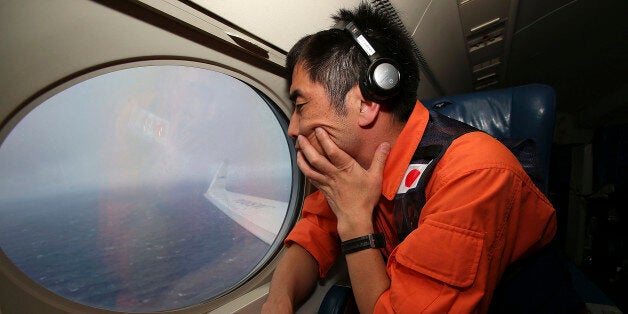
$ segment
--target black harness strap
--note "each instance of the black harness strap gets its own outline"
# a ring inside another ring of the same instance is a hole
[[[395,220],[397,226],[399,242],[403,241],[408,234],[418,227],[418,222],[421,211],[426,202],[425,193],[425,189],[435,166],[453,141],[461,135],[478,130],[473,127],[456,120],[450,118],[434,111],[430,111],[429,120],[421,140],[412,158],[411,163],[415,163],[428,164],[422,175],[421,175],[416,187],[395,196],[394,201]]]

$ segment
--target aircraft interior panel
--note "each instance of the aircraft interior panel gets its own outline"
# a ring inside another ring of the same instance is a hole
[[[468,62],[463,48],[465,43],[458,13],[458,7],[454,1],[431,1],[424,12],[417,12],[413,15],[422,16],[414,28],[431,28],[431,32],[414,32],[413,37],[414,41],[418,43],[420,49],[431,69],[435,74],[433,79],[425,78],[425,73],[419,86],[419,93],[421,99],[428,99],[450,94],[455,94],[469,89],[469,83]],[[440,86],[432,91],[420,87],[424,83]],[[443,41],[445,37],[451,40]]]

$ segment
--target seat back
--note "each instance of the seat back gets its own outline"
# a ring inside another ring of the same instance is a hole
[[[535,166],[535,171],[540,182],[539,187],[547,196],[548,188],[550,155],[554,130],[556,97],[553,89],[547,85],[537,84],[531,84],[516,87],[449,96],[421,101],[428,109],[437,111],[447,116],[473,126],[499,139],[529,139],[534,142],[536,159]]]

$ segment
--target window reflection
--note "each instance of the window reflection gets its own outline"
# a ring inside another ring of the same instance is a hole
[[[30,278],[56,293],[81,303],[121,311],[160,311],[192,305],[230,289],[248,275],[265,256],[284,219],[291,193],[292,169],[289,150],[282,127],[267,103],[251,87],[225,74],[189,66],[146,66],[108,73],[80,83],[48,99],[22,119],[0,146],[0,244],[5,254]]]

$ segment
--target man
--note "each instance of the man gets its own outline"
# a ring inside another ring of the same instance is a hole
[[[494,290],[504,271],[510,263],[546,245],[553,238],[556,226],[554,209],[525,173],[514,156],[499,142],[482,132],[467,133],[454,141],[437,165],[425,191],[427,201],[420,217],[418,227],[400,243],[395,225],[393,198],[409,179],[404,175],[427,124],[429,113],[416,99],[418,72],[409,39],[384,16],[362,3],[355,11],[342,10],[333,18],[341,25],[350,23],[360,29],[374,50],[397,63],[400,74],[400,90],[390,97],[379,97],[358,84],[372,62],[347,29],[330,29],[303,38],[289,52],[287,63],[290,95],[295,107],[287,133],[296,140],[298,166],[311,183],[320,190],[305,198],[301,219],[284,242],[288,249],[276,269],[263,311],[267,313],[291,313],[310,293],[319,277],[324,277],[341,250],[341,241],[345,249],[355,238],[382,233],[386,244],[381,248],[370,246],[344,251],[352,287],[358,307],[361,313],[472,312],[487,312]]]

